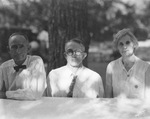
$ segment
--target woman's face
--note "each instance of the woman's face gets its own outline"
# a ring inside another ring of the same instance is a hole
[[[130,36],[128,35],[126,35],[122,37],[119,41],[117,47],[118,45],[118,49],[121,55],[124,56],[130,56],[134,54],[134,45],[133,41],[132,41]]]

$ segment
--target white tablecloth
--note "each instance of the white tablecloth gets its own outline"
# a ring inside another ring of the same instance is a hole
[[[138,100],[134,100],[122,99],[123,98],[117,99],[119,98],[113,99],[89,99],[77,98],[79,99],[73,98],[57,98],[45,97],[41,99],[34,101],[22,101],[16,100],[0,99],[0,119],[150,119],[150,105],[145,104],[142,102]]]

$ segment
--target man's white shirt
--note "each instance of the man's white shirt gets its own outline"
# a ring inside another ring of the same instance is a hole
[[[103,97],[104,93],[103,83],[101,77],[98,73],[95,72],[90,69],[83,66],[77,70],[76,74],[73,74],[70,69],[69,69],[67,65],[53,70],[49,73],[48,78],[48,96],[59,97],[67,97],[67,95],[69,91],[69,87],[73,79],[72,77],[76,75],[77,77],[73,92],[73,97],[80,98],[92,98]]]
[[[14,69],[14,65],[15,67],[16,65],[13,59],[7,61],[3,63],[0,67],[0,90],[2,90],[2,88],[5,84],[5,89],[7,98],[20,99],[37,99],[41,97],[47,85],[46,84],[46,74],[43,61],[39,56],[32,56],[28,55],[23,65],[26,65],[26,69],[20,69],[17,73]]]

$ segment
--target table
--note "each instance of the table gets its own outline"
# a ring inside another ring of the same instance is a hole
[[[107,99],[105,98],[98,99],[78,98],[61,98],[43,97],[42,99],[34,101],[24,101],[5,99],[0,99],[0,119],[150,119],[150,105],[148,105],[148,102],[138,100],[134,99],[128,100],[130,99],[122,98]]]

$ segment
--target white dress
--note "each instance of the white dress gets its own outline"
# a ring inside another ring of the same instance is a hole
[[[122,94],[129,98],[143,98],[145,94],[145,74],[148,68],[149,64],[146,62],[142,60],[137,57],[136,56],[136,61],[135,63],[129,71],[127,71],[122,63],[122,57],[118,59],[109,63],[107,68],[109,68],[111,70],[112,74],[112,83],[113,93],[113,97],[116,97]]]

